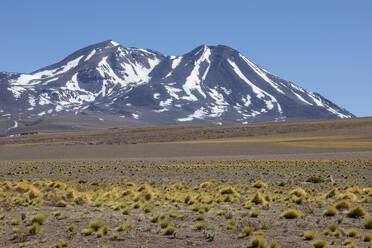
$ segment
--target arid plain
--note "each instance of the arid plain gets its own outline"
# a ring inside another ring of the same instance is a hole
[[[371,247],[372,231],[372,137],[372,117],[344,120],[329,120],[301,121],[224,126],[199,125],[120,129],[102,131],[59,133],[0,138],[0,247],[7,247],[359,247]]]

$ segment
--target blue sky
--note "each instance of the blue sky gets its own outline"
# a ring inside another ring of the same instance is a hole
[[[108,39],[112,39],[125,46],[148,48],[170,55],[181,55],[202,44],[212,45],[221,44],[233,47],[262,67],[283,78],[292,81],[305,88],[319,93],[358,116],[372,116],[372,0],[346,1],[342,0],[282,1],[274,0],[270,1],[240,0],[231,1],[205,0],[118,1],[72,0],[55,1],[45,0],[0,0],[0,7],[0,71],[30,72],[53,63],[57,62],[76,50],[88,45]]]

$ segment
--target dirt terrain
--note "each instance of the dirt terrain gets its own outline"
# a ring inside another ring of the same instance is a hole
[[[198,125],[140,128],[85,132],[61,133],[0,138],[0,247],[232,247],[300,247],[372,247],[372,152],[372,118],[362,119],[309,121],[223,126]]]
[[[175,160],[153,161],[148,160],[118,161],[60,161],[0,162],[1,247],[71,247],[315,247],[314,242],[325,242],[332,247],[368,247],[371,243],[363,241],[371,231],[372,219],[368,215],[372,214],[372,160],[238,160],[230,161]]]

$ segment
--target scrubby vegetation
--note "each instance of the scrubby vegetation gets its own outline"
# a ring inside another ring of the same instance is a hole
[[[372,184],[370,180],[372,164],[370,160],[345,161],[184,161],[129,161],[19,162],[0,162],[0,247],[44,246],[49,247],[72,247],[85,246],[81,242],[112,246],[116,244],[145,244],[146,240],[155,240],[154,247],[159,246],[166,238],[184,247],[191,243],[197,246],[227,247],[232,244],[255,247],[289,247],[295,243],[297,247],[324,247],[328,244],[340,246],[345,244],[359,246],[371,241],[371,235],[369,231],[372,227]],[[322,181],[307,179],[321,177]]]

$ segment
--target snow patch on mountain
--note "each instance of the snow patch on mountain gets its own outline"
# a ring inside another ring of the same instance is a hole
[[[209,69],[209,65],[206,71],[204,73],[201,80],[199,76],[201,63],[206,62],[210,64],[209,56],[211,55],[211,50],[207,47],[205,46],[201,49],[205,50],[201,56],[197,61],[195,61],[193,69],[188,77],[187,77],[183,87],[184,90],[187,95],[182,97],[185,100],[192,101],[196,101],[199,99],[191,92],[196,90],[197,91],[206,99],[206,95],[203,91],[200,84],[201,84],[202,80],[204,81],[207,73]]]

